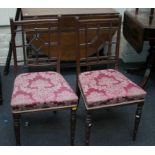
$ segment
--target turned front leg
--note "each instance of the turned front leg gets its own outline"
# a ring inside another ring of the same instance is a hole
[[[74,145],[75,137],[76,121],[76,113],[77,107],[75,107],[71,109],[71,132],[70,130],[71,134],[71,146],[73,146]]]
[[[135,116],[135,121],[133,135],[133,140],[136,140],[137,133],[140,121],[142,112],[143,104],[139,104],[137,107],[136,113]]]
[[[20,138],[20,114],[13,114],[13,118],[14,128],[16,143],[16,145],[21,145]]]
[[[90,136],[91,132],[92,122],[90,112],[86,110],[86,116],[85,129],[85,145],[89,145],[90,143]]]

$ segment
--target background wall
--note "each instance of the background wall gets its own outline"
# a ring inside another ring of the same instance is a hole
[[[15,17],[16,8],[0,8],[0,65],[4,65],[5,63],[8,51],[8,47],[10,39],[10,33],[9,22],[9,18],[14,17]],[[120,58],[125,62],[140,62],[145,61],[147,55],[148,45],[149,44],[145,43],[143,51],[141,54],[137,54],[134,49],[130,46],[126,40],[124,38],[122,33],[121,35],[120,53]],[[127,8],[115,8],[116,10],[122,14],[123,17],[124,12]],[[21,56],[19,55],[18,55],[19,57]]]
[[[0,26],[10,25],[9,24],[9,18],[14,17],[15,17],[15,15],[16,9],[14,8],[0,8]]]

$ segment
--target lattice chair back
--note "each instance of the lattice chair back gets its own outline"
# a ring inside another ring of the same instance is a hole
[[[32,67],[49,66],[55,66],[57,72],[60,72],[60,49],[59,51],[60,43],[60,36],[59,21],[56,17],[55,19],[44,19],[36,20],[16,21],[10,20],[11,26],[11,32],[12,36],[11,38],[13,51],[14,63],[15,72],[17,72],[17,69],[20,63],[22,63],[26,66]],[[57,50],[56,54],[52,55],[54,50]],[[22,58],[19,59],[19,55],[20,57],[22,54]]]
[[[109,64],[114,64],[116,69],[118,68],[119,50],[120,38],[121,18],[122,17],[116,18],[110,18],[102,19],[104,18],[88,19],[79,19],[78,26],[78,43],[77,47],[78,46],[77,54],[78,54],[77,58],[78,74],[80,71],[80,66],[87,66]],[[83,57],[81,59],[81,52],[79,51],[83,51],[85,53]],[[92,54],[91,56],[90,54],[90,50]]]

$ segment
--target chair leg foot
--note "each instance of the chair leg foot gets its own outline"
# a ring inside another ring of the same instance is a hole
[[[85,129],[85,145],[87,145],[88,146],[90,142],[90,137],[92,122],[90,112],[86,111],[86,116]]]
[[[16,143],[16,145],[21,145],[20,140],[20,114],[13,114],[13,118],[14,128]]]
[[[75,137],[76,121],[76,109],[71,109],[71,126],[70,131],[71,129],[70,133],[71,131],[71,146],[73,146],[74,145]]]
[[[142,112],[143,104],[139,104],[137,107],[135,118],[135,121],[133,133],[133,141],[137,140],[136,139],[138,129],[141,117]]]

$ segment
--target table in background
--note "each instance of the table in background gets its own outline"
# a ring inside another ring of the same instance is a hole
[[[131,45],[135,50],[137,53],[141,53],[143,48],[144,41],[148,41],[150,46],[149,50],[148,51],[148,56],[146,62],[146,70],[144,76],[144,78],[141,85],[143,87],[145,87],[149,79],[152,67],[155,66],[155,28],[154,9],[136,9],[128,11],[130,10],[125,11],[124,16],[123,28],[123,32],[124,36],[126,39]]]
[[[49,18],[53,18],[59,16],[63,17],[67,17],[67,19],[65,21],[65,25],[67,25],[66,23],[71,23],[74,17],[83,18],[81,19],[107,18],[118,18],[120,14],[113,9],[109,8],[110,9],[100,8],[93,9],[91,8],[73,8],[75,9],[69,8],[54,8],[50,9],[46,8],[38,9],[24,8],[20,11],[22,11],[22,19],[25,20],[34,19]],[[71,61],[75,61],[75,53],[76,49],[75,44],[75,39],[73,30],[69,30],[68,26],[65,31],[64,29],[61,35],[62,41],[60,46],[61,50],[61,60],[66,62]],[[97,43],[95,48],[90,49],[88,54],[89,56],[93,55],[98,48]],[[103,33],[100,38],[102,37],[104,41],[107,37],[107,34]],[[89,35],[94,35],[95,37],[96,33],[94,29],[94,32],[89,32],[88,36]],[[56,55],[57,51],[55,50],[54,49],[51,53],[54,55]],[[84,53],[84,49],[82,50],[81,51],[81,57],[83,57]],[[48,52],[48,49],[44,49],[44,53]],[[84,38],[84,31],[83,34],[79,34],[83,37],[81,38]],[[39,45],[36,44],[34,45],[39,47]]]

